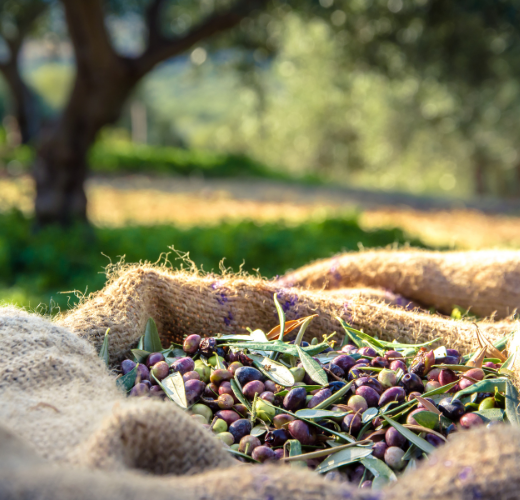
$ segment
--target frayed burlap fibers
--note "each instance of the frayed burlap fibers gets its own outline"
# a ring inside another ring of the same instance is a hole
[[[448,315],[456,305],[470,310],[478,316],[484,317],[496,314],[497,318],[505,318],[513,314],[520,305],[520,251],[496,250],[457,252],[435,252],[405,249],[406,250],[381,250],[342,254],[329,259],[320,260],[289,273],[280,279],[280,286],[294,286],[316,289],[331,289],[349,287],[380,287],[401,295],[426,307],[432,307]]]
[[[441,316],[418,311],[411,311],[361,296],[346,297],[341,294],[325,294],[318,290],[307,290],[283,287],[277,282],[256,278],[231,275],[225,276],[203,275],[148,266],[137,266],[123,269],[104,289],[76,308],[58,319],[58,323],[92,342],[96,349],[100,347],[106,331],[110,327],[110,354],[112,363],[122,360],[136,344],[143,332],[148,318],[153,316],[165,347],[171,342],[182,342],[184,336],[195,333],[208,336],[224,333],[247,333],[247,327],[268,331],[279,323],[272,296],[276,293],[289,321],[318,313],[305,334],[305,341],[315,336],[337,332],[338,342],[343,338],[343,330],[336,317],[340,317],[355,328],[388,341],[396,339],[408,343],[421,342],[441,337],[446,345],[468,351],[477,347],[475,325],[467,321],[457,321]],[[516,321],[479,321],[479,329],[492,341],[512,332],[517,326]]]

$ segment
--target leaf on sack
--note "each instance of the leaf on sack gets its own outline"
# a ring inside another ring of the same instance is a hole
[[[317,361],[316,361],[299,346],[295,346],[298,352],[298,355],[307,374],[312,380],[323,386],[328,384],[328,378],[326,373],[321,367]]]
[[[514,385],[509,381],[506,383],[505,400],[505,410],[508,420],[512,425],[519,426],[520,424],[520,418],[518,410],[520,404],[518,391]]]
[[[134,387],[137,376],[138,369],[136,365],[131,371],[124,375],[116,379],[116,383],[117,387],[118,387],[126,392],[128,392]]]
[[[479,410],[471,413],[479,415],[483,419],[486,424],[492,421],[499,421],[499,422],[503,421],[506,414],[507,410],[505,411],[499,408],[491,408],[493,409]]]
[[[513,333],[505,335],[496,342],[492,344],[494,347],[501,351],[506,347],[509,340],[514,333]],[[478,352],[474,352],[463,356],[462,355],[461,362],[465,364]]]
[[[306,385],[302,386],[297,386],[300,388],[304,388],[308,394],[309,393],[320,388],[321,390],[322,386],[320,385]],[[285,397],[291,389],[285,389],[275,394],[276,396]]]
[[[358,332],[357,331],[349,326],[341,317],[337,316],[336,319],[338,320],[345,331],[347,335],[354,344],[356,347],[360,348],[364,346],[362,339],[354,332]]]
[[[500,359],[502,363],[506,360],[506,356],[502,352],[492,345],[486,337],[480,330],[477,324],[475,322],[474,324],[477,330],[477,335],[480,345],[485,348],[490,355]]]
[[[500,372],[503,370],[511,370],[514,365],[516,357],[517,351],[510,355],[502,365],[499,371]]]
[[[278,340],[268,342],[260,342],[238,343],[231,343],[221,344],[224,346],[234,347],[238,349],[247,349],[253,351],[273,351],[294,356],[298,356],[298,352],[295,345],[287,344]],[[322,343],[301,348],[309,355],[313,356],[330,347],[328,343],[322,341]]]
[[[282,341],[285,331],[285,320],[286,320],[284,311],[279,302],[277,297],[277,293],[275,293],[273,297],[279,320],[279,334],[278,339]]]
[[[397,477],[390,467],[384,462],[371,455],[361,459],[360,462],[373,474],[375,478],[382,478],[386,479],[386,482],[393,482],[397,481]]]
[[[297,417],[301,417],[309,419],[313,419],[316,418],[320,419],[325,418],[330,418],[343,417],[352,412],[345,411],[343,412],[336,412],[329,410],[316,409],[312,408],[312,409],[306,408],[308,409],[301,409],[296,412]]]
[[[289,369],[280,363],[269,358],[249,353],[248,355],[252,360],[255,366],[267,377],[279,385],[287,387],[292,387],[295,383],[294,375],[292,373]]]
[[[154,352],[159,352],[163,350],[160,338],[158,332],[156,324],[153,318],[149,318],[147,322],[144,336],[143,341],[143,349],[151,353]]]
[[[137,347],[137,349],[142,350],[144,350],[144,336],[141,336],[139,339]]]
[[[160,382],[156,377],[152,375],[156,381],[166,394],[168,398],[183,409],[187,409],[188,405],[183,378],[181,372],[175,372],[165,378]]]
[[[506,388],[506,384],[508,380],[505,378],[497,378],[495,379],[485,379],[474,384],[456,393],[453,398],[455,399],[459,399],[463,396],[468,394],[472,394],[476,392],[494,392],[496,388],[499,392],[504,392]]]
[[[302,340],[306,330],[313,319],[319,315],[317,315],[317,314],[306,317],[301,325],[297,335],[294,341],[294,345],[301,345]]]
[[[363,447],[357,446],[355,447],[348,448],[337,452],[324,459],[322,463],[315,469],[315,472],[322,474],[329,471],[360,460],[372,454],[372,447]]]
[[[132,349],[131,351],[133,356],[136,363],[144,364],[150,353],[150,352],[144,350],[138,349]]]
[[[434,429],[439,422],[439,415],[435,413],[428,411],[422,411],[414,414],[413,417],[418,424],[429,429]]]
[[[412,443],[414,444],[423,451],[429,454],[435,450],[435,447],[432,445],[430,443],[402,425],[386,416],[387,415],[382,415],[383,418],[401,434]]]
[[[216,338],[217,341],[231,341],[229,340],[243,341],[245,342],[253,340],[250,335],[229,334],[225,334],[227,335],[221,335],[217,337]]]
[[[109,327],[106,331],[102,345],[99,354],[100,358],[104,360],[106,365],[109,366],[109,338],[108,333],[109,335],[110,328]]]
[[[235,379],[231,379],[230,382],[231,387],[235,395],[242,405],[243,404],[251,413],[251,406],[247,400],[244,396],[240,387]]]
[[[317,314],[310,316],[306,317],[295,320],[288,321],[285,323],[284,336],[291,332],[302,325],[308,320],[318,316]],[[269,331],[267,335],[267,339],[272,340],[279,338],[280,330],[280,325],[278,325]]]
[[[340,400],[350,389],[354,382],[355,381],[351,381],[328,398],[320,403],[313,408],[318,409],[325,409]]]

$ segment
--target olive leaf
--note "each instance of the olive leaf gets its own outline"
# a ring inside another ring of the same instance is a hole
[[[387,480],[384,482],[392,482],[397,481],[397,477],[390,467],[384,462],[371,455],[361,459],[360,462],[373,474],[375,478],[380,478],[380,480]]]
[[[317,419],[343,417],[350,413],[350,411],[336,412],[329,410],[325,410],[312,408],[312,409],[306,408],[308,409],[302,409],[297,411],[296,414],[299,419],[301,417],[310,419],[319,418]]]
[[[511,333],[504,336],[497,341],[493,344],[492,345],[499,350],[501,350],[505,349],[510,338],[515,333]],[[461,358],[461,364],[465,364],[479,351],[475,351],[466,355]]]
[[[143,339],[143,349],[151,353],[154,352],[159,352],[163,350],[156,324],[153,318],[149,318],[147,322],[145,331]]]
[[[435,450],[435,447],[429,443],[429,442],[417,435],[413,432],[385,415],[381,416],[401,434],[412,443],[429,455],[431,453]]]
[[[456,393],[453,398],[455,399],[459,399],[463,396],[477,392],[494,392],[496,388],[499,392],[504,392],[506,388],[506,383],[509,381],[505,378],[497,378],[495,379],[486,379],[478,382]]]
[[[118,387],[126,392],[129,392],[135,384],[138,370],[137,365],[131,371],[124,375],[116,379],[116,383],[117,387]]]
[[[104,360],[106,365],[109,366],[109,338],[108,333],[109,335],[110,328],[109,327],[106,331],[102,345],[99,354],[100,358]]]
[[[298,355],[306,372],[312,380],[322,385],[328,385],[328,378],[326,373],[321,367],[317,361],[316,361],[299,346],[295,346],[298,352]]]
[[[230,382],[231,387],[235,395],[242,405],[243,404],[251,413],[251,406],[244,396],[241,389],[235,379],[231,379]]]
[[[253,436],[257,437],[262,435],[266,433],[267,431],[265,425],[257,425],[253,427],[250,433]]]
[[[481,417],[485,423],[493,421],[498,421],[500,422],[504,420],[504,417],[507,413],[507,409],[505,410],[498,408],[491,408],[493,409],[480,410],[473,412]],[[510,423],[514,424],[513,423],[510,419]],[[507,400],[506,403],[507,406]]]
[[[439,421],[439,415],[435,413],[428,411],[422,411],[414,414],[413,417],[419,425],[430,429],[434,429],[438,425]]]
[[[248,355],[252,360],[254,364],[264,375],[272,380],[279,385],[292,387],[295,383],[294,375],[289,369],[280,363],[269,358],[249,353]]]
[[[293,439],[289,439],[284,445],[284,455],[288,455],[289,457],[301,455],[302,451],[301,443],[297,440]],[[300,462],[291,462],[291,467],[296,468],[302,467],[306,467],[306,463],[302,461]]]
[[[315,472],[323,474],[329,471],[343,466],[360,460],[372,454],[372,448],[368,447],[354,446],[356,447],[347,448],[337,452],[325,459],[315,470]]]
[[[279,335],[278,340],[282,340],[285,332],[285,320],[286,320],[284,311],[279,302],[277,297],[277,293],[276,292],[273,296],[274,301],[276,309],[278,314],[279,320],[280,331]]]
[[[305,389],[307,393],[309,393],[317,389],[321,389],[323,387],[320,385],[304,385],[302,386],[298,386],[299,388],[303,388]],[[274,394],[277,396],[283,397],[288,394],[288,392],[292,389],[286,389]]]
[[[520,424],[520,417],[518,411],[519,403],[520,405],[518,392],[516,388],[509,380],[506,384],[505,399],[505,409],[507,417],[509,421],[512,425],[519,426]]]
[[[377,408],[373,407],[372,408],[368,408],[362,415],[362,423],[365,424],[370,422],[378,415],[379,411]]]
[[[188,405],[183,378],[181,372],[175,372],[160,381],[153,375],[152,375],[156,381],[166,394],[168,398],[183,409],[187,409]]]
[[[294,356],[298,356],[297,346],[291,344],[287,344],[278,340],[274,340],[276,341],[264,342],[231,343],[221,344],[224,346],[234,347],[238,349],[247,349],[251,351],[273,351]],[[327,342],[322,342],[322,343],[302,348],[307,354],[313,356],[330,347]]]
[[[240,452],[229,447],[226,447],[225,450],[230,453],[241,457],[251,462],[256,463],[261,463],[250,456],[246,454]]]
[[[136,363],[141,363],[141,364],[145,363],[150,353],[150,352],[144,350],[138,349],[132,349],[131,351],[133,356]]]
[[[301,325],[300,329],[294,342],[294,345],[300,345],[303,338],[303,336],[310,323],[314,318],[318,316],[319,315],[315,314],[306,318],[305,319]]]

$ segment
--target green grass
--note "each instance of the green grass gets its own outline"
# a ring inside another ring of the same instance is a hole
[[[231,222],[209,227],[195,227],[184,229],[173,226],[154,226],[150,227],[130,226],[119,228],[89,228],[77,226],[65,231],[57,227],[49,227],[36,233],[32,232],[32,220],[15,211],[0,215],[0,270],[0,301],[7,301],[33,308],[42,303],[44,309],[53,301],[63,309],[77,301],[73,294],[60,294],[74,289],[86,294],[103,288],[105,281],[104,268],[111,262],[117,262],[124,256],[126,262],[155,261],[172,246],[181,251],[187,252],[196,265],[207,271],[219,271],[219,264],[224,257],[224,265],[236,271],[242,266],[243,270],[270,278],[319,258],[327,257],[344,250],[357,250],[359,243],[365,247],[380,247],[395,243],[401,244],[407,241],[402,231],[395,229],[364,231],[359,226],[356,213],[318,220],[314,218],[299,225],[277,222],[258,224],[251,221]],[[175,260],[176,254],[169,254],[174,268],[181,263]],[[419,241],[410,241],[413,245],[422,246]]]

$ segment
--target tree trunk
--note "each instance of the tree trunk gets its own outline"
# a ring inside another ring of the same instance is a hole
[[[13,114],[17,121],[21,137],[21,142],[25,144],[30,142],[39,132],[41,121],[40,111],[36,97],[30,89],[26,86],[21,77],[18,66],[16,57],[11,57],[10,61],[0,66],[0,69],[8,85],[12,97],[13,107]]]
[[[114,64],[110,69],[97,72],[78,70],[72,92],[67,105],[59,120],[43,132],[34,167],[34,176],[36,183],[36,198],[35,207],[37,226],[56,222],[65,226],[75,220],[87,221],[87,201],[84,186],[88,171],[87,154],[101,128],[117,120],[127,97],[139,79],[130,74],[125,66]]]

